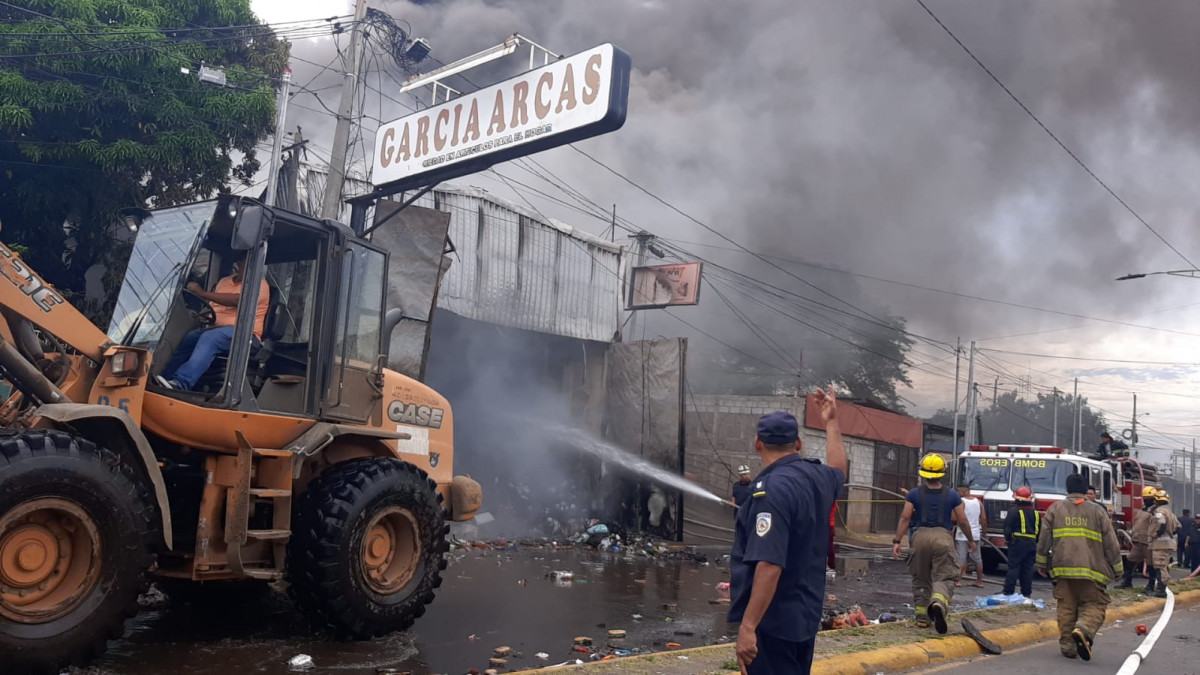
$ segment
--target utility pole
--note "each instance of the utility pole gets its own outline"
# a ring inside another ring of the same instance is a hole
[[[993,407],[998,407],[998,386],[999,378],[997,375],[994,380],[993,399]]]
[[[636,243],[636,262],[633,268],[644,267],[646,263],[647,243],[655,236],[645,232],[640,232],[632,236]],[[642,310],[631,310],[633,314],[629,322],[628,336],[631,338],[635,336],[639,313]],[[634,281],[633,270],[631,267],[629,277],[629,291],[626,296],[632,298]]]
[[[974,442],[975,436],[975,418],[976,412],[975,408],[976,402],[975,392],[976,390],[974,377],[975,369],[975,360],[976,344],[974,340],[970,344],[968,371],[966,419],[965,426],[965,444],[968,448]]]
[[[1070,426],[1070,448],[1077,453],[1079,452],[1079,443],[1082,439],[1076,433],[1076,427],[1074,423]],[[1079,378],[1075,377],[1075,413],[1072,417],[1072,423],[1075,417],[1079,417]]]
[[[1138,439],[1137,430],[1137,396],[1134,392],[1133,397],[1132,433],[1131,442],[1132,447],[1136,447]]]
[[[331,157],[322,204],[321,219],[336,219],[340,213],[342,200],[341,196],[344,183],[352,113],[358,85],[360,58],[360,38],[367,9],[366,0],[356,0],[355,11],[348,52],[348,67],[345,71],[337,117],[337,123],[331,149]]]
[[[291,78],[291,69],[286,67],[282,77],[282,82],[277,101],[277,115],[266,189],[265,199],[267,206],[274,206],[278,187],[284,129],[289,98]]]
[[[959,451],[958,436],[959,392],[960,370],[961,342],[961,338],[956,338],[955,357],[955,386],[953,403],[954,405],[952,435],[952,457],[956,462]]]
[[[1054,447],[1058,447],[1058,394],[1056,386],[1053,390],[1053,435],[1052,444]]]
[[[1190,509],[1195,516],[1196,511],[1196,439],[1192,440],[1192,448],[1190,472],[1190,488],[1189,495]],[[1200,566],[1197,561],[1192,561],[1194,566]],[[1199,533],[1193,536],[1200,536]]]

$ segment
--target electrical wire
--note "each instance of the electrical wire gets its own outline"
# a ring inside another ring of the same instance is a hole
[[[1074,152],[1056,135],[980,60],[922,0],[915,1],[975,63],[1063,150],[1098,184],[1106,191],[1139,222],[1164,244],[1194,269],[1196,265],[1152,226],[1105,182]]]

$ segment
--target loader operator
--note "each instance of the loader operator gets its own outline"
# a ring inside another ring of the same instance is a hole
[[[922,485],[908,492],[893,543],[893,556],[898,559],[900,555],[902,537],[908,530],[910,538],[910,555],[908,566],[912,581],[916,622],[919,627],[928,627],[931,619],[938,633],[944,634],[948,631],[947,618],[953,594],[953,586],[959,575],[954,538],[951,532],[956,523],[967,540],[969,553],[974,553],[977,545],[965,513],[962,500],[958,493],[943,486],[942,481],[946,468],[945,460],[939,455],[928,454],[921,459],[918,474],[924,479]]]
[[[1066,478],[1067,498],[1052,504],[1045,512],[1037,546],[1036,563],[1039,574],[1053,579],[1057,611],[1060,651],[1064,657],[1090,661],[1096,633],[1103,624],[1110,598],[1105,587],[1119,574],[1123,574],[1121,551],[1110,516],[1105,509],[1085,498],[1088,481],[1082,474],[1074,473]]]
[[[213,291],[207,291],[195,282],[187,283],[187,290],[211,304],[215,318],[210,326],[193,329],[184,336],[160,376],[159,383],[175,389],[191,390],[208,369],[216,357],[228,354],[231,346],[244,277],[244,255],[234,260],[231,274],[220,279]],[[254,335],[256,339],[261,339],[270,300],[268,283],[264,278],[260,286],[254,324]]]
[[[1125,569],[1121,588],[1131,588],[1134,572],[1140,573],[1143,565],[1148,561],[1148,546],[1155,537],[1155,517],[1150,513],[1155,504],[1157,489],[1152,486],[1145,486],[1142,491],[1143,507],[1135,513],[1130,534],[1133,544],[1128,556],[1128,565]],[[1153,573],[1151,573],[1149,583],[1142,590],[1148,593],[1153,590]]]

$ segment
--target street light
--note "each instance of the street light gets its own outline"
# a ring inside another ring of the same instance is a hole
[[[1136,279],[1140,279],[1148,276],[1157,275],[1168,275],[1185,277],[1190,278],[1200,278],[1200,269],[1190,269],[1186,270],[1163,271],[1146,273],[1132,273],[1116,278],[1116,281],[1120,281]]]

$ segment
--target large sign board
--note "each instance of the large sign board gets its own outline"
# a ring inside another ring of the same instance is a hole
[[[681,305],[696,305],[699,301],[701,270],[701,262],[686,263],[632,268],[628,310],[634,310],[656,308]]]
[[[375,140],[372,181],[377,187],[395,190],[412,189],[486,169],[494,164],[615,130],[622,126],[626,116],[631,65],[629,55],[609,43],[532,70],[500,83],[420,111],[380,126]]]

